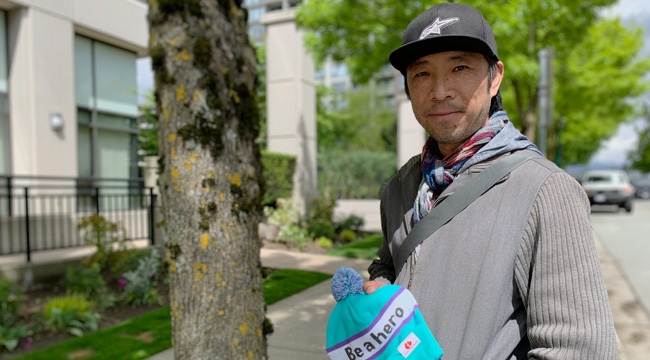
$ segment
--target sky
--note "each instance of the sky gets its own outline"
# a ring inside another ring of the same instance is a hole
[[[608,166],[623,167],[628,152],[636,146],[637,140],[636,130],[639,126],[638,122],[630,122],[620,126],[615,136],[603,142],[601,148],[591,159],[590,164],[596,166]],[[604,12],[606,15],[617,16],[621,17],[625,23],[633,23],[637,25],[645,27],[645,42],[644,55],[650,55],[650,0],[619,0],[619,2],[609,9]],[[137,78],[139,101],[143,99],[142,94],[148,93],[153,86],[153,73],[151,69],[151,63],[149,58],[144,58],[137,61]]]

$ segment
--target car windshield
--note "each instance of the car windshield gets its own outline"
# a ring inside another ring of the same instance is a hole
[[[612,177],[608,175],[591,175],[587,177],[586,181],[589,182],[612,182]]]

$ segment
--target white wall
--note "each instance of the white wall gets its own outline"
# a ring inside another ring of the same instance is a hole
[[[74,34],[78,33],[145,56],[148,48],[147,5],[135,0],[0,0],[0,9],[7,11],[9,67],[9,94],[11,141],[11,172],[16,175],[61,176],[77,177],[77,133],[74,70]],[[64,128],[55,132],[49,124],[50,113],[59,113],[64,117]]]

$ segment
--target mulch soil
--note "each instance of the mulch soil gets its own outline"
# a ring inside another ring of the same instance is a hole
[[[158,284],[158,291],[162,299],[162,305],[150,305],[136,306],[121,304],[106,309],[100,312],[101,318],[99,328],[102,329],[116,325],[124,321],[147,313],[151,311],[159,309],[168,305],[169,284]],[[47,347],[74,337],[73,335],[66,333],[55,333],[43,328],[40,332],[31,336],[29,340],[23,339],[19,345],[13,352],[9,353],[4,348],[0,349],[0,360],[11,359],[30,351]],[[50,286],[41,285],[41,287],[36,289],[25,292],[25,301],[22,308],[22,314],[27,319],[28,323],[38,323],[38,319],[36,315],[47,300],[53,297],[65,295],[65,289],[61,286],[52,285]]]
[[[158,292],[162,298],[162,305],[157,305],[137,306],[118,304],[114,307],[108,308],[100,312],[101,318],[99,328],[101,329],[113,326],[127,320],[164,307],[169,305],[169,285],[160,283],[158,286]],[[74,336],[67,333],[54,333],[43,328],[40,332],[31,336],[30,342],[23,340],[20,344],[13,352],[9,353],[4,348],[0,348],[0,360],[7,360],[30,351],[50,346],[73,337]],[[61,286],[57,284],[51,285],[41,285],[41,288],[35,289],[25,292],[26,299],[22,309],[23,315],[33,323],[38,323],[37,317],[35,314],[39,312],[45,302],[52,297],[65,295],[65,289]],[[304,246],[300,251],[310,253],[323,253],[328,250],[314,243],[311,243]],[[270,241],[264,241],[263,246],[267,248],[289,250],[294,250],[290,246]]]

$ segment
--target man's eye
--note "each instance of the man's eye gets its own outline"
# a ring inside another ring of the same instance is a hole
[[[415,78],[429,75],[429,73],[427,72],[418,72],[420,73],[416,73],[414,76]]]
[[[462,65],[460,66],[455,67],[453,71],[454,71],[454,72],[463,70],[469,67],[466,67],[468,66]]]

